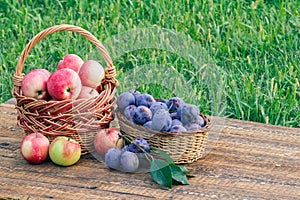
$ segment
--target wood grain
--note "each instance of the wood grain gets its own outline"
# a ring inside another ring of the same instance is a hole
[[[191,185],[185,186],[175,186],[169,189],[160,186],[152,181],[149,173],[135,174],[129,174],[107,169],[105,165],[89,154],[82,157],[76,165],[69,167],[59,167],[48,161],[40,165],[31,165],[21,158],[19,147],[21,141],[24,136],[23,132],[16,126],[16,111],[13,105],[4,104],[0,106],[0,198],[35,199],[195,199],[300,199],[300,129],[283,127],[230,119],[225,120],[213,117],[216,129],[211,131],[215,145],[205,158],[185,166],[196,176],[189,179]],[[217,125],[218,120],[224,122]],[[117,126],[116,121],[112,125]]]

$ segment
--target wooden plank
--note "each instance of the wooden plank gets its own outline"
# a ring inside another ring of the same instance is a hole
[[[295,128],[289,128],[231,119],[227,119],[219,128],[212,130],[211,134],[218,137],[214,147],[205,158],[186,166],[196,176],[189,179],[191,185],[185,186],[176,186],[171,189],[164,188],[153,182],[149,174],[129,174],[108,170],[104,164],[98,161],[90,155],[83,156],[76,165],[69,167],[59,167],[48,161],[41,165],[31,165],[22,159],[19,150],[20,142],[24,135],[22,131],[16,125],[16,111],[13,107],[1,104],[0,109],[0,197],[7,197],[24,199],[28,197],[44,199],[116,199],[300,199],[300,130]],[[216,123],[221,119],[213,118]],[[216,132],[221,130],[221,133]]]

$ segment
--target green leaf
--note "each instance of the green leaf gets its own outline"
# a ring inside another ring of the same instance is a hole
[[[163,160],[158,159],[156,160],[152,160],[150,163],[150,174],[153,180],[157,183],[163,186],[171,188],[172,186],[172,174],[171,169],[167,162],[166,162]]]
[[[174,163],[173,159],[164,151],[160,149],[153,147],[150,148],[158,152],[166,159],[169,164],[170,164]]]
[[[177,165],[181,170],[181,171],[185,173],[185,174],[191,172],[183,165]]]
[[[173,180],[174,178],[175,182],[173,183],[179,183],[185,185],[189,185],[188,179],[187,178],[185,174],[181,169],[180,167],[174,164],[170,164],[172,165],[169,165],[171,169],[172,177]]]

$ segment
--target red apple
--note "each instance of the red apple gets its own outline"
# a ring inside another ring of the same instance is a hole
[[[57,100],[74,99],[78,97],[81,90],[82,84],[81,86],[81,81],[77,73],[73,70],[66,68],[55,71],[49,78],[47,84],[47,88],[49,93],[51,97]]]
[[[86,86],[82,86],[81,91],[78,97],[77,98],[77,99],[88,98],[95,97],[99,95],[99,94],[96,89],[89,87]]]
[[[100,85],[101,82],[105,75],[104,69],[103,68],[101,64],[94,60],[88,60],[84,62],[79,72],[79,76],[82,82],[82,85],[90,87],[95,88]]]
[[[47,99],[49,95],[48,96],[47,87],[47,82],[51,74],[50,72],[45,69],[34,69],[36,70],[32,70],[26,75],[24,77],[21,84],[22,94],[25,96],[34,98],[39,99]]]
[[[60,60],[57,66],[57,70],[65,68],[69,68],[73,70],[78,73],[79,72],[81,67],[83,63],[83,61],[78,55],[74,54],[69,54],[65,56],[64,57],[62,60]]]
[[[20,146],[21,154],[25,160],[32,164],[39,164],[43,162],[47,159],[48,155],[49,145],[49,139],[40,133],[31,133],[24,137],[22,141]]]
[[[39,71],[45,73],[49,78],[51,74],[52,73],[45,69],[35,69],[30,71],[33,71],[31,72],[35,71]]]
[[[58,165],[65,166],[69,166],[74,164],[78,162],[80,158],[81,154],[81,148],[80,144],[76,141],[72,139],[65,136],[57,136],[51,143],[49,147],[49,155],[52,162]]]
[[[97,133],[94,139],[94,145],[95,149],[101,156],[105,156],[106,152],[111,148],[117,147],[118,148],[122,148],[123,146],[123,139],[121,138],[119,138],[120,131],[118,129],[112,128],[105,128],[107,129],[102,129],[98,132]]]

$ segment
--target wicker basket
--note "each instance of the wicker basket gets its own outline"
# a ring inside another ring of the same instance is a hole
[[[89,149],[87,144],[90,144],[94,137],[96,130],[108,127],[110,122],[113,120],[113,115],[112,111],[116,101],[115,94],[118,82],[115,78],[116,76],[116,71],[108,52],[102,44],[89,32],[77,26],[63,24],[48,28],[42,31],[34,37],[32,39],[25,47],[19,59],[14,76],[14,83],[13,94],[17,101],[16,108],[18,112],[18,124],[25,132],[27,134],[34,132],[39,132],[48,137],[51,142],[56,136],[67,136],[73,138],[81,144],[82,150],[82,154],[87,154]],[[30,50],[42,39],[55,32],[59,32],[62,31],[72,31],[80,34],[94,44],[100,52],[106,62],[107,66],[105,69],[105,78],[99,85],[99,95],[93,98],[73,100],[53,101],[39,100],[22,95],[21,84],[24,75],[22,72],[26,58],[28,55]]]
[[[169,154],[176,164],[182,164],[191,163],[201,158],[205,155],[205,149],[207,138],[208,132],[211,128],[212,124],[209,118],[202,114],[201,115],[205,121],[205,126],[201,129],[184,132],[179,133],[167,132],[161,132],[153,130],[144,126],[135,124],[126,118],[121,112],[117,110],[116,115],[118,119],[121,132],[127,135],[132,138],[143,138],[148,140],[149,144],[166,152]]]

